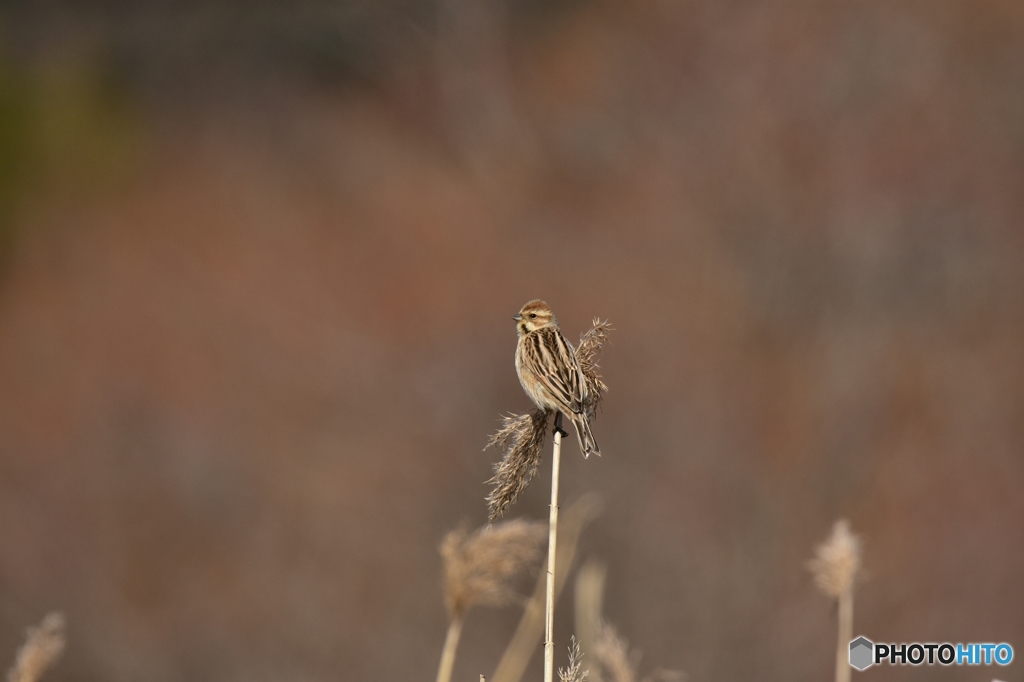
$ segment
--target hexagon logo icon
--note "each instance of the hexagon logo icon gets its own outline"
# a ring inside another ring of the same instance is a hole
[[[862,636],[861,636],[850,642],[849,659],[850,665],[861,672],[873,664],[873,642]]]

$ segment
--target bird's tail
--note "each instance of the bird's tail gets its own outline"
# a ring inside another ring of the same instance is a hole
[[[575,428],[582,453],[586,459],[592,454],[600,456],[600,450],[592,432],[587,416],[583,414],[573,414],[571,419]]]

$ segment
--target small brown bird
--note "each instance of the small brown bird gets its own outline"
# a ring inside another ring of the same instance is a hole
[[[600,451],[592,433],[586,410],[587,400],[587,387],[573,347],[561,333],[556,319],[546,302],[534,300],[527,303],[513,318],[517,323],[518,342],[515,359],[517,373],[525,392],[540,409],[558,411],[573,422],[584,458],[594,454],[600,455]]]

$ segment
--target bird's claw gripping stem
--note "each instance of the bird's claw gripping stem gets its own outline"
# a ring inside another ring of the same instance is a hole
[[[556,415],[555,424],[554,428],[555,432],[560,434],[564,438],[568,437],[568,433],[563,429],[562,424],[563,415],[561,412],[557,412]]]

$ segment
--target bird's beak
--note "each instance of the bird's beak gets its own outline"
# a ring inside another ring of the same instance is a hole
[[[519,321],[520,321],[523,319],[521,314],[515,314],[512,319],[518,322]]]

